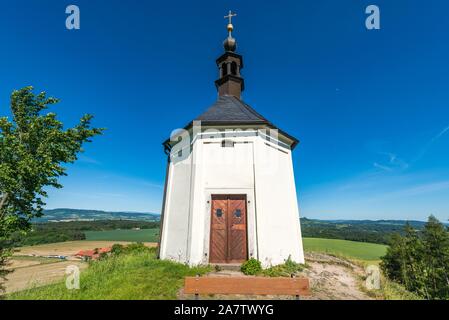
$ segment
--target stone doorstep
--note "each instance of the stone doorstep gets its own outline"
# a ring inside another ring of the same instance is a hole
[[[215,268],[217,266],[221,269],[219,270],[228,271],[240,271],[241,266],[242,265],[238,263],[236,264],[213,264],[212,266]]]

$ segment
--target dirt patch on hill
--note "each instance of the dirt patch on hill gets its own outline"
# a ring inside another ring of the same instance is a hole
[[[364,286],[362,279],[365,273],[363,268],[347,260],[324,254],[318,253],[306,253],[306,260],[308,267],[302,274],[310,279],[312,295],[305,299],[322,300],[369,300],[373,299],[361,288]]]
[[[6,293],[9,293],[52,283],[60,280],[64,278],[66,269],[69,266],[76,265],[81,270],[88,266],[86,263],[71,261],[64,261],[52,263],[40,264],[16,269],[11,273],[7,275],[6,288]]]

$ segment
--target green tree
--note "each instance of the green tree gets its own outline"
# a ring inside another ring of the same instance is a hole
[[[423,232],[424,251],[423,258],[426,262],[426,274],[429,280],[427,290],[429,296],[449,299],[449,234],[445,226],[437,220],[434,216],[430,216]]]
[[[82,143],[89,142],[91,137],[101,134],[104,129],[91,127],[92,115],[84,115],[77,126],[65,130],[63,124],[56,119],[56,114],[50,112],[43,114],[48,107],[58,102],[56,98],[48,97],[45,92],[34,94],[31,86],[12,92],[10,105],[13,117],[11,122],[7,117],[0,118],[0,277],[5,276],[6,272],[4,266],[10,251],[3,245],[14,232],[24,232],[29,229],[31,219],[42,216],[44,203],[43,199],[47,197],[46,187],[63,188],[58,179],[66,174],[66,169],[62,164],[73,163],[77,158],[77,154],[82,151]]]
[[[414,292],[427,299],[449,299],[449,234],[447,228],[434,217],[430,216],[426,224],[424,229],[420,234],[409,225],[406,226],[404,235],[397,234],[393,236],[386,254],[382,259],[381,267],[387,277],[392,280],[401,283],[409,290]]]

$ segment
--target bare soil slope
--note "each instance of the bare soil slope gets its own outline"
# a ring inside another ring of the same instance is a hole
[[[372,298],[362,289],[364,285],[362,278],[365,273],[363,268],[347,260],[320,253],[306,253],[306,260],[309,267],[302,274],[310,279],[312,295],[306,299],[323,300],[371,300]]]

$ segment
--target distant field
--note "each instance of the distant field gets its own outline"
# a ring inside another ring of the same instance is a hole
[[[93,241],[117,241],[140,242],[157,242],[159,238],[159,229],[143,229],[141,230],[121,230],[99,231],[85,231],[86,240]]]
[[[377,244],[342,240],[332,239],[310,238],[304,238],[303,241],[305,251],[314,251],[340,255],[359,260],[375,261],[380,259],[386,252],[388,246]]]
[[[17,256],[40,256],[57,255],[70,256],[74,255],[81,250],[88,250],[98,248],[102,248],[109,247],[116,243],[125,245],[130,243],[126,241],[93,241],[81,240],[79,241],[72,241],[56,243],[39,245],[16,248],[14,255]]]

